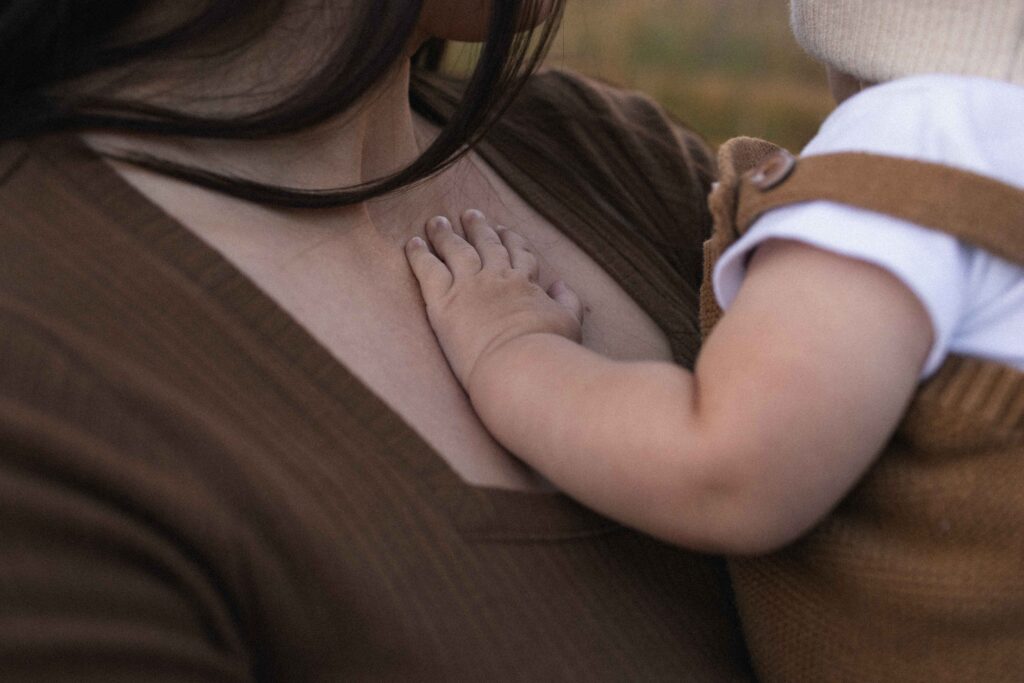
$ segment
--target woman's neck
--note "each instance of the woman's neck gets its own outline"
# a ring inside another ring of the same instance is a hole
[[[221,144],[216,152],[219,157],[238,165],[263,181],[275,185],[313,189],[349,187],[376,180],[403,168],[420,154],[421,144],[408,96],[410,69],[409,62],[403,62],[353,109],[310,130],[271,140]]]
[[[413,113],[409,99],[410,64],[407,60],[400,65],[354,108],[314,128],[270,140],[228,140],[182,139],[93,132],[82,137],[95,150],[116,155],[126,151],[145,154],[204,169],[236,175],[271,185],[299,189],[344,189],[376,180],[407,166],[428,145],[437,131]],[[426,208],[440,207],[451,192],[454,178],[460,185],[470,182],[462,162],[432,180],[368,203],[308,214],[302,220],[326,220],[350,230],[369,230],[388,243],[403,244],[411,236],[422,233],[422,224],[430,215],[421,215]],[[117,167],[126,178],[150,176],[151,172],[117,163]],[[188,201],[187,182],[164,180],[181,189],[182,201]]]
[[[418,156],[424,143],[422,130],[418,130],[408,97],[410,65],[404,61],[357,105],[350,110],[311,129],[276,138],[259,140],[188,140],[107,133],[91,133],[85,137],[89,144],[101,151],[116,153],[122,151],[140,152],[207,169],[241,175],[267,184],[300,189],[326,189],[350,187],[375,180],[402,168]]]

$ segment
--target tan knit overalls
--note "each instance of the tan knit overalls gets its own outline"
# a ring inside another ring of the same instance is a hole
[[[952,355],[932,378],[921,385],[896,433],[875,466],[829,517],[803,539],[768,557],[735,559],[730,563],[740,614],[756,669],[764,681],[983,681],[1024,681],[1024,372],[989,361]],[[706,336],[721,315],[710,289],[710,274],[718,257],[765,211],[798,202],[822,199],[876,211],[950,234],[1012,262],[1024,264],[1024,191],[975,175],[934,164],[863,154],[834,154],[797,160],[767,142],[745,138],[727,142],[720,152],[720,181],[710,200],[716,230],[707,244],[700,322]]]

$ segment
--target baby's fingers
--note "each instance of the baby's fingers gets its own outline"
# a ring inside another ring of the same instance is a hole
[[[461,217],[461,222],[468,240],[476,249],[480,256],[484,268],[505,269],[511,267],[509,254],[498,235],[481,212],[476,210],[468,210]]]
[[[451,286],[453,281],[452,273],[446,265],[431,252],[425,240],[419,237],[414,237],[407,242],[405,250],[408,261],[420,287],[422,295],[427,302],[435,300],[447,293]]]
[[[512,268],[519,271],[525,272],[532,282],[537,282],[540,268],[539,260],[530,242],[520,234],[507,228],[499,228],[500,239],[508,252]]]
[[[563,280],[557,280],[547,290],[548,295],[568,311],[580,325],[582,325],[585,309],[579,296]]]
[[[455,278],[476,274],[481,270],[482,264],[481,257],[476,248],[456,233],[450,221],[441,215],[428,221],[426,228],[427,236],[437,255],[444,263]]]

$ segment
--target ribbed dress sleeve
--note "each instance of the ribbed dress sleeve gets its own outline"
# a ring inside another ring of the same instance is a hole
[[[0,583],[0,677],[5,681],[242,681],[251,679],[230,597],[223,588],[232,578],[217,575],[203,559],[229,534],[215,502],[160,454],[167,448],[167,436],[139,421],[127,399],[92,375],[85,362],[40,323],[9,309],[0,312]]]

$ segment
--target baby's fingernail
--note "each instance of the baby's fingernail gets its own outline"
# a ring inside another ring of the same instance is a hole
[[[463,219],[467,221],[475,221],[484,220],[485,216],[481,211],[475,209],[471,209],[464,212]]]
[[[407,243],[409,247],[413,247],[418,248],[426,245],[425,241],[420,237],[417,236],[410,239]]]
[[[434,228],[438,228],[438,229],[450,227],[451,226],[450,222],[446,217],[440,216],[436,216],[428,221],[428,226]]]

